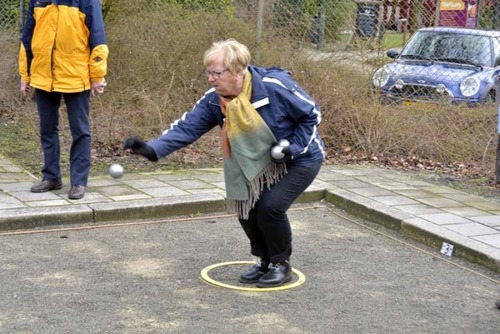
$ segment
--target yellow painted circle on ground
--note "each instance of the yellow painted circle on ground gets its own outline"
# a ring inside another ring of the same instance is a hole
[[[237,286],[223,283],[215,280],[211,278],[208,274],[210,270],[220,267],[232,265],[247,264],[251,264],[255,262],[249,261],[230,261],[211,265],[203,269],[200,274],[202,279],[207,282],[216,286],[236,290],[245,291],[249,291],[262,292],[284,290],[293,288],[302,285],[306,280],[305,275],[299,271],[292,267],[292,273],[298,276],[298,280],[291,284],[281,285],[283,286],[265,288]]]

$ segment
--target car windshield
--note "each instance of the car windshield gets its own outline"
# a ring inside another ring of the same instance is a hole
[[[435,32],[425,31],[417,32],[400,54],[400,58],[422,59],[434,61],[443,61],[474,65],[491,67],[492,65],[490,38],[483,36]]]

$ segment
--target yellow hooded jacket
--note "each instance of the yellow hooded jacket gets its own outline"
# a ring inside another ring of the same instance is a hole
[[[108,51],[101,6],[98,0],[30,0],[26,22],[23,30],[19,55],[19,70],[21,81],[29,83],[32,87],[49,92],[76,93],[91,89],[91,83],[102,82],[107,72],[107,63]]]

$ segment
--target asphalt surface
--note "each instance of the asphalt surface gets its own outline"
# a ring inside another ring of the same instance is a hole
[[[362,220],[327,204],[295,205],[290,213],[294,234],[294,251],[291,264],[307,278],[302,285],[287,290],[259,292],[228,289],[208,283],[199,276],[205,267],[226,262],[250,260],[248,242],[235,218],[224,214],[199,216],[189,220],[179,216],[157,221],[117,222],[113,224],[54,226],[49,229],[26,230],[0,236],[2,247],[0,259],[2,290],[0,305],[0,332],[7,333],[312,333],[497,333],[500,325],[500,312],[494,305],[495,297],[500,295],[500,278],[490,271],[455,258],[449,258],[379,225]],[[220,283],[243,287],[236,279],[248,265],[237,264],[218,267],[209,272],[211,278]]]

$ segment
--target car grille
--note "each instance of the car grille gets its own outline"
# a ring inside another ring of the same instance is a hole
[[[405,85],[400,89],[392,88],[391,91],[394,95],[394,97],[397,97],[401,99],[430,101],[443,100],[448,100],[451,96],[446,92],[439,94],[434,86],[422,85]]]

